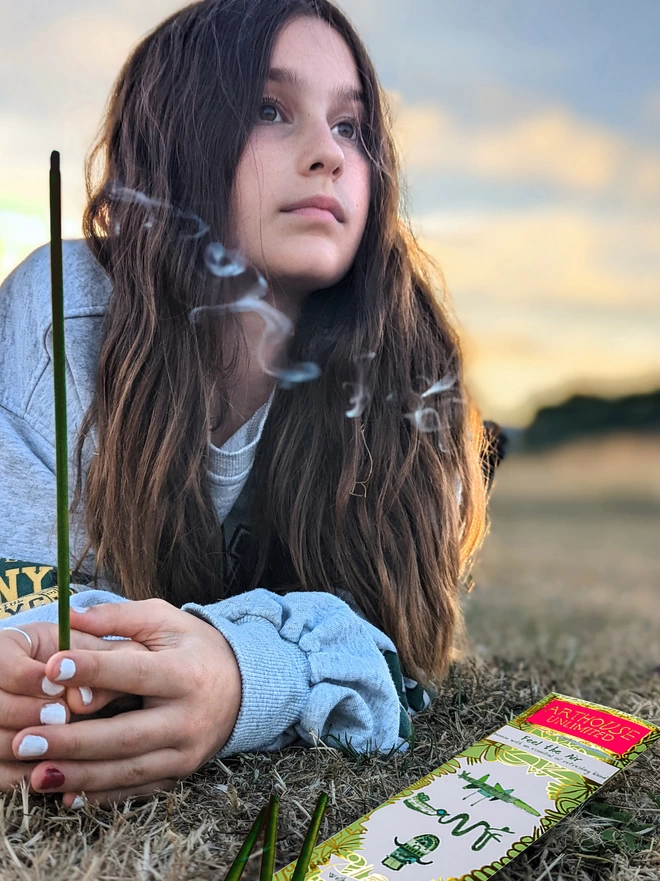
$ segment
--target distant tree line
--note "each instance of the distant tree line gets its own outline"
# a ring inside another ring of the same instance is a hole
[[[660,389],[647,393],[632,394],[612,399],[590,395],[576,394],[559,404],[540,408],[529,426],[515,433],[515,442],[512,446],[516,452],[530,452],[555,446],[576,439],[591,436],[601,436],[613,433],[624,432],[644,434],[660,434]]]

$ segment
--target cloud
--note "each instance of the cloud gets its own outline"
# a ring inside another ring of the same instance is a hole
[[[552,185],[568,191],[592,195],[617,194],[624,200],[650,204],[660,196],[660,151],[647,148],[617,132],[579,117],[568,108],[559,104],[545,106],[500,125],[469,126],[462,124],[440,104],[402,104],[399,93],[391,93],[396,109],[394,135],[408,170],[458,172],[480,178],[512,183],[538,182]]]
[[[508,196],[520,185],[541,184],[555,188],[559,199],[614,197],[624,209],[617,214],[589,211],[569,201],[517,211],[496,208],[482,212],[442,211],[412,219],[421,231],[420,242],[439,262],[463,326],[469,371],[488,415],[504,420],[522,418],[529,399],[581,377],[584,382],[634,378],[658,369],[657,323],[660,285],[660,218],[655,207],[660,193],[660,152],[636,143],[633,138],[587,120],[564,105],[524,106],[494,79],[471,110],[482,122],[468,121],[439,103],[405,103],[402,92],[387,91],[405,170],[442,179],[443,173],[505,184]],[[181,5],[176,2],[117,0],[110,12],[90,12],[82,4],[65,17],[60,13],[40,30],[29,23],[0,54],[0,154],[0,280],[32,250],[48,240],[48,168],[52,148],[62,153],[63,229],[65,238],[79,238],[84,199],[83,158],[93,139],[114,79],[139,38]],[[645,118],[654,124],[660,119],[660,92],[650,91],[644,104]]]
[[[12,88],[3,92],[2,106],[5,113],[13,111],[27,115],[59,119],[71,110],[78,110],[82,107],[95,108],[98,114],[123,63],[140,36],[139,30],[119,19],[116,14],[80,10],[69,14],[61,14],[41,27],[27,27],[4,45],[0,63],[0,82],[12,82]]]
[[[484,415],[507,424],[523,424],[531,418],[537,406],[581,389],[617,393],[637,388],[644,377],[655,377],[655,384],[660,386],[660,349],[657,329],[660,325],[660,218],[605,216],[569,204],[514,211],[497,209],[486,212],[439,212],[410,218],[420,246],[439,263],[462,340],[469,384]]]
[[[588,211],[568,203],[518,210],[494,209],[487,212],[438,212],[411,218],[421,245],[440,263],[450,290],[461,290],[491,296],[500,303],[516,303],[533,301],[587,303],[605,307],[609,304],[625,305],[626,309],[657,303],[660,290],[660,217],[641,214],[611,215]]]
[[[644,97],[642,101],[642,117],[649,123],[654,126],[660,126],[660,88],[650,89]]]
[[[660,352],[657,329],[660,325],[660,255],[656,244],[660,239],[660,219],[603,217],[566,205],[533,210],[476,212],[439,212],[411,218],[419,243],[440,264],[459,325],[466,361],[466,376],[485,418],[493,418],[505,424],[521,425],[531,418],[537,405],[582,388],[624,390],[638,387],[642,377],[655,376],[660,385]],[[48,215],[37,218],[15,211],[0,211],[0,280],[33,249],[48,240]],[[80,206],[64,218],[64,238],[79,238]]]
[[[99,120],[83,109],[67,114],[66,123],[29,116],[23,116],[14,111],[0,112],[0,155],[4,156],[0,168],[0,208],[15,208],[25,213],[38,214],[49,217],[49,178],[50,156],[52,150],[60,151],[62,184],[62,216],[78,213],[85,198],[84,173],[84,156],[90,146]]]
[[[0,83],[11,83],[11,89],[0,87],[0,155],[4,156],[0,168],[0,207],[48,217],[48,172],[51,150],[58,150],[61,155],[63,198],[63,215],[75,211],[84,199],[84,180],[83,161],[101,121],[104,107],[117,74],[140,35],[139,30],[111,13],[71,10],[35,27],[16,28],[13,41],[5,40],[0,58]]]

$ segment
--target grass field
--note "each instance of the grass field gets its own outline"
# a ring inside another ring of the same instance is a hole
[[[415,750],[386,761],[376,756],[350,757],[328,748],[290,750],[270,755],[240,755],[208,766],[173,791],[111,812],[87,807],[83,812],[64,811],[54,796],[0,795],[0,878],[79,881],[97,879],[221,879],[256,814],[274,790],[281,796],[277,869],[295,859],[319,793],[326,790],[330,797],[319,840],[324,840],[553,690],[606,704],[660,723],[660,443],[618,436],[607,441],[576,444],[549,454],[506,458],[498,471],[490,508],[492,526],[474,571],[476,587],[465,603],[469,645],[462,660],[454,665],[436,702],[416,719]],[[656,881],[660,876],[660,748],[656,745],[606,786],[596,797],[495,877],[504,881]],[[258,852],[243,873],[246,881],[258,878]]]
[[[553,659],[597,672],[625,674],[632,667],[650,670],[660,665],[660,440],[619,437],[597,442],[584,442],[543,455],[505,459],[498,472],[490,507],[492,527],[474,571],[478,586],[466,605],[469,634],[478,653],[509,659]]]

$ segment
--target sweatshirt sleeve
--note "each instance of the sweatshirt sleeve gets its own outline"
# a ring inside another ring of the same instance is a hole
[[[358,615],[339,597],[323,592],[295,592],[280,596],[262,587],[212,604],[185,604],[182,609],[203,619],[218,629],[229,642],[237,658],[242,680],[242,703],[232,735],[218,754],[220,758],[240,752],[275,751],[297,742],[313,745],[320,741],[330,746],[344,744],[358,752],[399,750],[403,753],[408,747],[407,738],[400,733],[402,707],[384,652],[397,653],[394,644],[386,635]]]
[[[323,592],[297,592],[282,596],[260,588],[210,605],[186,604],[181,609],[207,621],[225,636],[236,656],[242,679],[242,703],[232,735],[218,755],[224,757],[240,752],[275,751],[297,742],[312,745],[319,740],[331,746],[338,744],[351,747],[356,751],[407,751],[412,733],[411,717],[429,704],[430,697],[417,683],[403,676],[394,644],[386,635],[354,612],[342,599]],[[57,587],[43,591],[43,603],[0,619],[0,630],[8,626],[17,627],[36,622],[58,623]],[[72,585],[71,605],[73,609],[110,602],[131,602],[115,592]],[[123,639],[112,634],[105,639]]]
[[[351,747],[356,751],[407,751],[410,734],[409,712],[394,644],[386,635],[355,613],[341,598],[322,592],[296,592],[281,596],[261,588],[209,605],[185,604],[181,609],[208,622],[225,636],[236,656],[242,679],[242,703],[232,734],[218,755],[223,758],[240,752],[275,751],[296,743],[312,745],[318,742]],[[53,595],[52,601],[1,619],[0,627],[25,625],[37,621],[57,622],[58,605]],[[111,591],[83,588],[71,596],[72,608],[108,602],[127,602],[131,601]]]

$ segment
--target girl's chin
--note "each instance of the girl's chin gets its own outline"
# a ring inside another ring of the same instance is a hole
[[[269,301],[273,305],[291,317],[289,306],[293,308],[295,303],[299,308],[312,291],[325,289],[330,287],[332,283],[300,277],[293,278],[289,276],[283,278],[278,278],[272,286],[272,294],[274,302]]]
[[[270,270],[271,278],[276,278],[289,289],[297,287],[303,288],[308,290],[330,286],[343,277],[346,270],[339,266],[337,261],[324,259],[321,253],[315,261],[313,254],[306,254],[306,259],[302,261],[293,259],[289,261],[278,259],[277,264],[270,264]]]

